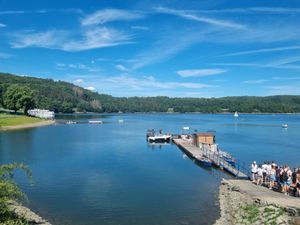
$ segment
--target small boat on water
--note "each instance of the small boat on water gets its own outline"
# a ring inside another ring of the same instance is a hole
[[[119,119],[118,122],[119,123],[124,123],[124,120],[123,119]]]
[[[235,112],[234,115],[234,117],[237,117],[235,118],[239,117],[238,112]]]
[[[77,124],[77,122],[76,121],[72,121],[70,120],[65,123],[70,125],[71,124]]]
[[[157,135],[154,129],[149,129],[151,130],[148,130],[146,135],[147,141],[151,143],[153,142],[158,143],[169,142],[171,141],[171,137],[173,137],[169,134],[163,134],[161,129]]]
[[[205,157],[201,156],[197,156],[196,155],[195,160],[204,166],[206,166],[211,167],[212,165],[212,161],[209,159]]]
[[[100,120],[91,120],[87,122],[90,124],[100,124],[104,123]]]
[[[282,124],[282,128],[288,128],[288,124]]]
[[[159,135],[149,136],[148,138],[148,142],[170,142],[171,139],[171,135],[165,134],[157,134]]]

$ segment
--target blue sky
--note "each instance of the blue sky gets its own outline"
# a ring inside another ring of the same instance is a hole
[[[254,0],[232,1],[225,0],[161,1],[98,1],[94,0],[42,1],[0,0],[0,71],[24,75],[67,81],[91,90],[116,96],[143,96],[214,97],[249,95],[262,96],[282,94],[300,94],[300,1],[268,1]]]

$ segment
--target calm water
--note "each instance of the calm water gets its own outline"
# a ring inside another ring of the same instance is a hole
[[[18,181],[29,197],[31,201],[29,206],[34,210],[54,224],[72,224],[76,225],[113,224],[212,224],[219,215],[217,195],[220,179],[226,175],[215,169],[210,170],[197,166],[174,145],[168,145],[151,147],[145,143],[145,133],[147,129],[152,128],[181,134],[183,126],[189,126],[200,131],[216,130],[216,138],[219,145],[247,164],[254,160],[260,162],[264,160],[274,160],[281,164],[288,164],[292,166],[300,166],[300,115],[241,115],[236,119],[231,115],[216,115],[186,114],[168,115],[152,114],[122,115],[105,116],[97,115],[91,116],[105,121],[100,125],[84,124],[67,125],[63,124],[26,130],[0,133],[0,162],[4,163],[16,161],[28,164],[33,172],[34,186],[29,186],[22,174],[17,174]],[[86,115],[74,117],[60,117],[60,119],[70,119],[85,122],[92,117]],[[280,128],[283,123],[290,124],[288,129]],[[124,119],[124,124],[118,124],[118,119]]]

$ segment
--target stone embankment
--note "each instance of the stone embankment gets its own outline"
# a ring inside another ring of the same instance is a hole
[[[30,210],[29,208],[25,207],[18,203],[13,201],[12,200],[9,204],[9,206],[11,210],[16,216],[17,217],[21,217],[25,219],[28,223],[30,225],[51,225],[50,223],[39,216],[35,213]]]
[[[221,217],[216,221],[215,225],[234,225],[241,224],[257,225],[266,224],[275,225],[279,224],[286,225],[300,225],[300,198],[286,196],[280,193],[278,193],[261,186],[257,186],[251,183],[251,181],[245,180],[222,180],[219,193],[219,197],[221,212]]]

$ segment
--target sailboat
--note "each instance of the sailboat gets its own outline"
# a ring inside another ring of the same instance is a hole
[[[236,111],[234,114],[234,117],[239,117],[238,113]]]

